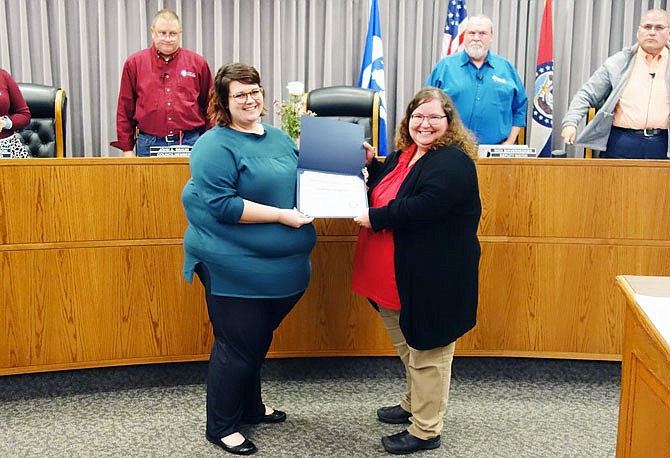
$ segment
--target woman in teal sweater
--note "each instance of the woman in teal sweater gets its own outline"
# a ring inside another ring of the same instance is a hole
[[[208,113],[215,126],[200,137],[193,148],[190,160],[192,177],[183,190],[182,199],[188,221],[184,239],[184,276],[191,282],[195,270],[204,285],[209,314],[215,337],[209,363],[207,397],[207,439],[228,452],[247,455],[256,452],[256,446],[239,432],[240,423],[277,423],[286,420],[286,413],[265,406],[261,398],[260,369],[272,340],[273,332],[301,297],[308,284],[311,272],[310,253],[317,240],[311,219],[295,209],[297,149],[290,137],[280,130],[258,121],[264,113],[263,90],[258,72],[253,67],[241,64],[228,64],[218,70],[210,97]]]

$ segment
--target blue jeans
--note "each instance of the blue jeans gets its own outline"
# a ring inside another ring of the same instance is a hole
[[[140,132],[137,139],[136,146],[136,153],[138,157],[150,157],[150,147],[155,146],[172,146],[180,144],[179,138],[179,134],[163,137],[164,136],[159,137],[150,135]],[[182,132],[181,145],[186,145],[193,146],[200,135],[199,130],[196,129],[189,131]]]

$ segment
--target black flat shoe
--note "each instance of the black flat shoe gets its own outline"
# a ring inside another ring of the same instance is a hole
[[[399,433],[382,438],[382,445],[387,452],[394,454],[410,454],[418,451],[434,449],[440,447],[441,443],[441,439],[439,435],[433,438],[423,440],[412,435],[406,430]]]
[[[411,413],[404,410],[400,405],[395,405],[397,406],[383,407],[378,409],[377,412],[378,419],[384,423],[395,424],[409,423],[410,421]]]
[[[206,434],[206,437],[208,441],[220,447],[226,451],[233,454],[242,455],[249,455],[254,454],[257,450],[255,444],[248,439],[245,438],[244,442],[242,444],[235,446],[228,446],[219,438]]]
[[[241,420],[241,423],[249,424],[270,423],[279,423],[283,422],[287,419],[287,415],[284,411],[274,410],[272,413],[263,415],[263,416],[257,419],[252,420],[246,419]]]

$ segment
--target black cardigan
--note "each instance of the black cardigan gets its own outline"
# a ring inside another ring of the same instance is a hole
[[[448,345],[475,326],[478,296],[478,273],[480,246],[476,233],[481,213],[476,167],[472,159],[455,145],[428,152],[418,160],[399,188],[397,196],[387,206],[368,210],[373,231],[388,229],[393,231],[395,247],[395,273],[401,303],[400,326],[408,344],[415,349],[426,350]],[[400,152],[393,152],[384,163],[374,161],[368,166],[370,191],[397,165]]]

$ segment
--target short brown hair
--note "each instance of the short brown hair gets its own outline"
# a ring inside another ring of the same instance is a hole
[[[260,76],[257,70],[252,66],[240,63],[232,63],[221,66],[215,76],[214,83],[209,93],[209,99],[207,112],[209,117],[213,123],[225,126],[231,124],[231,116],[229,108],[229,86],[232,81],[236,81],[247,84],[256,84],[262,88]],[[265,106],[261,112],[261,116],[266,114]]]

